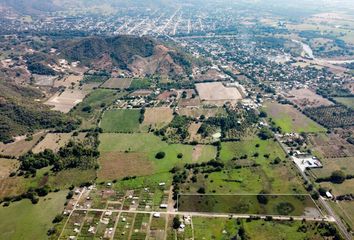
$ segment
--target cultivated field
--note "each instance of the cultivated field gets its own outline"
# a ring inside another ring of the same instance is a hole
[[[219,105],[223,105],[225,102],[229,101],[233,103],[234,103],[238,100],[242,99],[242,95],[241,94],[236,87],[226,87],[220,82],[212,82],[210,83],[200,83],[196,84],[196,88],[201,100],[206,102],[207,103],[211,103]]]
[[[171,122],[173,118],[173,111],[171,108],[167,107],[158,107],[154,108],[147,108],[144,115],[144,119],[143,124],[146,125],[151,125],[155,127],[161,127]]]
[[[183,164],[187,163],[207,161],[215,157],[216,151],[214,146],[204,146],[197,155],[195,161],[193,158],[193,146],[180,144],[168,144],[162,141],[155,135],[144,133],[136,133],[134,134],[100,134],[100,144],[99,149],[102,154],[100,161],[105,167],[99,170],[99,177],[105,179],[114,179],[127,176],[167,172],[177,165],[183,166]],[[165,152],[166,156],[162,159],[156,159],[155,155],[161,151]],[[111,171],[107,169],[111,166],[118,171]],[[183,154],[182,158],[176,157],[179,153]],[[128,156],[131,161],[126,160]],[[120,166],[121,170],[117,170]],[[108,176],[104,176],[106,172]]]
[[[290,91],[289,90],[289,94],[293,96],[288,99],[292,101],[301,108],[310,107],[328,106],[333,105],[333,103],[312,91],[308,89],[304,88],[305,89],[294,89]]]
[[[129,88],[132,82],[132,79],[130,78],[111,78],[109,79],[100,86],[103,88],[120,89],[125,89]]]
[[[224,109],[222,108],[211,108],[193,107],[186,107],[184,108],[180,108],[179,110],[179,114],[195,118],[199,118],[202,114],[203,115],[207,118],[212,117],[219,115],[224,115],[226,114]]]
[[[68,113],[71,109],[83,100],[86,95],[85,91],[83,91],[79,89],[71,89],[67,88],[64,92],[58,92],[53,95],[49,100],[44,103],[51,106],[53,106],[52,110],[56,110],[64,113]]]
[[[138,130],[139,130],[139,124],[140,110],[120,109],[112,109],[114,110],[109,110],[105,112],[104,112],[100,125],[104,132],[134,132]]]
[[[298,133],[303,132],[322,132],[326,131],[326,129],[307,117],[299,111],[290,105],[281,104],[274,102],[268,102],[264,104],[264,109],[273,120],[277,126],[281,127],[282,131],[287,133],[296,132]]]

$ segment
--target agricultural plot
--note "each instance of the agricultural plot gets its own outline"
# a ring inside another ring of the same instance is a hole
[[[340,105],[337,105],[333,106],[322,107],[312,108],[306,108],[304,112],[307,115],[321,124],[329,128],[342,127],[353,126],[354,124],[354,109],[348,108]]]
[[[101,119],[100,126],[104,132],[116,132],[116,133],[120,132],[122,133],[135,132],[139,130],[139,119],[141,114],[140,110],[122,109],[112,109],[114,110],[109,110],[103,113],[102,120]]]
[[[153,217],[151,223],[150,222],[149,238],[147,239],[150,239],[163,240],[166,233],[165,230],[166,220],[166,216],[165,214],[161,214],[160,217]]]
[[[137,133],[133,134],[100,134],[100,144],[99,149],[102,154],[102,161],[114,161],[114,163],[108,163],[124,169],[128,169],[126,173],[124,170],[117,171],[116,173],[108,174],[110,180],[115,174],[117,179],[124,176],[140,175],[144,173],[147,174],[166,172],[170,170],[176,165],[182,165],[189,162],[198,162],[207,161],[216,156],[209,155],[212,153],[216,153],[214,146],[207,146],[201,150],[201,152],[195,160],[193,160],[193,146],[180,144],[168,144],[162,141],[158,137],[151,134],[142,133],[140,134]],[[165,154],[164,158],[160,159],[156,159],[156,154],[162,150]],[[107,178],[104,174],[99,169],[99,175],[102,178]],[[130,161],[124,159],[129,156],[135,159]],[[110,154],[108,158],[104,159],[105,154]],[[182,154],[182,158],[178,158],[178,154]],[[138,165],[134,164],[138,161]]]
[[[352,97],[339,97],[334,99],[336,100],[336,101],[343,104],[348,107],[352,108],[353,110],[354,106],[354,98]]]
[[[203,115],[207,118],[221,115],[221,116],[226,114],[225,110],[222,108],[212,108],[190,107],[192,108],[189,107],[185,108],[180,108],[179,110],[179,114],[195,118],[201,118],[199,117]]]
[[[210,83],[200,83],[196,84],[196,88],[201,100],[205,102],[206,103],[214,104],[222,106],[225,102],[229,102],[236,103],[238,99],[239,100],[242,99],[242,95],[236,87],[226,87],[220,82],[212,82]]]
[[[9,207],[0,207],[0,218],[6,220],[0,223],[0,239],[14,240],[23,239],[48,239],[47,232],[52,226],[52,221],[57,214],[61,213],[67,192],[67,190],[55,193],[51,193],[44,198],[40,198],[39,202],[35,205],[26,199],[19,202],[12,203]]]
[[[144,117],[143,125],[152,125],[150,126],[155,127],[159,128],[164,126],[171,122],[173,118],[173,111],[171,108],[167,107],[158,107],[156,108],[147,108],[145,112]]]
[[[33,139],[28,141],[29,140],[26,140],[24,136],[12,143],[6,144],[2,144],[4,143],[0,142],[0,154],[9,156],[13,156],[18,157],[26,153],[30,150],[38,143],[43,136],[44,138],[45,133],[41,132],[33,135]]]
[[[101,85],[102,88],[117,89],[125,89],[129,88],[132,82],[132,79],[130,78],[111,78],[109,79]]]
[[[310,107],[328,106],[333,105],[333,103],[327,99],[326,99],[312,91],[306,88],[302,88],[304,89],[294,89],[290,91],[289,90],[289,94],[293,96],[288,99],[292,101],[301,108]]]
[[[267,102],[264,107],[264,109],[272,119],[277,126],[281,127],[282,131],[287,133],[296,132],[298,133],[303,132],[323,132],[327,130],[312,120],[290,105],[278,104],[280,103]]]
[[[86,129],[91,128],[97,126],[99,120],[101,115],[102,110],[106,107],[112,105],[116,99],[124,95],[126,93],[122,92],[116,93],[118,92],[114,90],[104,89],[96,89],[87,95],[82,102],[73,109],[72,115],[79,117],[82,121],[81,128]]]
[[[133,223],[135,215],[134,213],[121,213],[117,220],[118,222],[116,229],[115,228],[114,240],[121,240],[130,239],[129,236],[130,236],[133,229]]]
[[[64,113],[68,113],[72,108],[78,104],[83,100],[87,93],[84,91],[76,88],[74,89],[67,88],[64,92],[59,92],[55,93],[52,97],[45,102],[46,105],[48,105],[52,106],[52,110],[56,110]]]
[[[67,76],[66,76],[61,79],[56,80],[54,83],[54,87],[65,87],[67,88],[72,87],[76,85],[82,80],[83,76],[81,75],[69,75]]]
[[[237,166],[237,169],[232,169],[222,172],[216,172],[209,175],[209,178],[202,181],[205,187],[207,192],[228,193],[257,193],[262,190],[272,193],[304,193],[302,183],[296,174],[296,170],[292,169],[293,167],[286,157],[278,143],[273,140],[261,140],[256,137],[252,139],[239,141],[240,142],[226,142],[221,145],[220,159],[229,164]],[[228,184],[223,184],[223,182],[228,182]]]
[[[321,217],[322,215],[309,195],[261,195],[261,197],[256,195],[211,195],[187,195],[181,194],[178,198],[178,210],[185,212],[206,212],[221,213],[244,214],[248,214],[255,215],[253,214],[271,215],[294,216],[300,216]],[[262,201],[258,200],[262,197]]]
[[[55,152],[56,152],[62,147],[66,145],[70,140],[71,139],[82,139],[84,138],[86,134],[84,133],[80,133],[78,137],[73,137],[71,133],[48,133],[44,138],[44,139],[37,144],[32,150],[33,153],[38,153],[44,151],[45,149],[49,149],[54,151]]]

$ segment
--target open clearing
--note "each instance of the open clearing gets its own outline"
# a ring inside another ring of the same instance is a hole
[[[286,158],[285,154],[278,143],[271,139],[267,140],[260,140],[257,136],[252,139],[235,142],[223,142],[221,146],[220,159],[227,163],[233,163],[241,167],[236,169],[231,169],[227,171],[209,174],[208,180],[201,180],[206,187],[206,191],[210,193],[214,192],[221,193],[247,193],[258,194],[262,189],[270,193],[304,193],[304,191],[301,180],[297,177],[296,170],[290,161]],[[273,162],[277,157],[281,159],[281,163],[275,164]]]
[[[168,144],[160,140],[160,138],[152,134],[142,133],[137,133],[133,134],[100,134],[100,144],[99,149],[102,154],[102,160],[107,167],[110,166],[116,165],[115,168],[126,168],[132,170],[126,172],[122,169],[117,172],[114,171],[107,173],[110,180],[125,176],[138,175],[144,174],[146,172],[158,173],[167,172],[177,165],[182,166],[187,163],[208,161],[215,157],[216,151],[215,146],[204,146],[199,157],[195,160],[192,159],[193,151],[193,146],[180,144]],[[162,159],[156,159],[155,154],[161,151],[165,152],[166,156]],[[132,163],[125,159],[126,156],[132,156],[136,158]],[[104,167],[99,174],[101,178],[107,178],[104,175]],[[133,153],[136,155],[125,155],[121,153]],[[180,153],[184,154],[182,158],[176,157]],[[134,164],[134,161],[140,161],[138,165]],[[106,154],[110,154],[109,157],[105,158]]]
[[[326,99],[307,88],[302,88],[304,89],[294,89],[290,91],[289,90],[289,94],[293,96],[288,98],[292,101],[301,108],[309,107],[311,107],[328,106],[333,105],[333,103],[327,99]]]
[[[302,216],[320,217],[322,216],[315,204],[309,195],[263,195],[268,200],[267,204],[260,204],[257,199],[257,195],[202,195],[185,195],[181,194],[178,199],[178,210],[184,212],[205,212],[222,213],[245,214],[281,215],[286,216]]]
[[[109,110],[105,112],[104,112],[100,125],[102,128],[104,132],[123,132],[125,133],[137,131],[139,128],[139,124],[140,110],[122,109],[112,109],[114,110]]]
[[[132,82],[132,79],[130,78],[111,78],[109,79],[100,86],[103,88],[120,89],[125,89],[129,88]]]
[[[100,158],[99,157],[100,168],[98,171],[98,179],[109,180],[120,179],[126,176],[144,176],[153,173],[153,164],[145,159],[147,158],[146,154],[140,153],[111,152],[102,154]],[[144,167],[138,167],[142,165]]]
[[[41,141],[32,149],[33,153],[38,153],[44,151],[45,149],[49,149],[54,151],[55,152],[56,152],[62,147],[66,145],[72,137],[72,133],[49,133],[44,137],[45,138]],[[74,137],[80,139],[84,138],[85,134],[86,133],[80,133],[78,137]]]
[[[229,101],[233,103],[234,103],[238,100],[242,99],[242,95],[236,87],[226,87],[220,82],[212,82],[208,83],[200,83],[196,84],[196,88],[201,100],[207,102],[205,103],[210,103],[219,105],[223,105],[224,103]]]
[[[290,105],[273,102],[268,102],[264,104],[264,109],[272,119],[277,126],[281,127],[282,131],[288,133],[295,132],[299,133],[304,132],[325,132],[326,129],[307,117],[299,111]]]
[[[339,98],[335,98],[335,100],[349,107],[354,109],[354,97],[337,97]]]
[[[158,107],[156,108],[147,108],[144,115],[144,119],[143,124],[146,125],[151,125],[157,127],[162,127],[162,126],[171,122],[173,118],[173,111],[171,108],[167,107]]]
[[[19,162],[17,160],[13,159],[8,159],[0,158],[0,179],[1,179],[9,177],[10,173],[17,170],[19,166]]]
[[[38,133],[33,135],[33,139],[30,141],[26,141],[24,136],[19,140],[9,144],[4,144],[0,142],[0,154],[4,155],[13,156],[17,157],[22,155],[31,150],[40,139],[41,137],[45,135],[45,133]]]
[[[17,202],[11,203],[9,207],[0,207],[0,219],[3,219],[0,225],[0,239],[12,240],[27,239],[48,239],[47,232],[52,225],[52,221],[57,214],[61,213],[67,192],[67,190],[55,193],[50,193],[45,197],[40,199],[38,203],[34,205],[27,199]]]
[[[85,91],[83,91],[79,89],[71,89],[67,88],[64,92],[58,92],[53,95],[49,100],[44,103],[51,106],[53,106],[52,110],[56,110],[64,113],[68,113],[72,108],[83,100],[86,95]]]
[[[82,80],[83,76],[84,75],[69,75],[67,76],[66,76],[62,79],[54,81],[54,87],[58,87],[63,86],[67,88],[72,87],[74,85],[78,85],[78,83]]]
[[[183,108],[180,108],[179,110],[179,114],[195,118],[199,118],[202,114],[203,115],[207,118],[212,117],[219,115],[225,115],[225,110],[222,108],[210,108],[192,107],[187,107]]]

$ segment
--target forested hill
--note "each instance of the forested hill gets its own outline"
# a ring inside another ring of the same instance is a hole
[[[142,57],[148,57],[153,55],[156,43],[151,39],[146,37],[126,36],[119,36],[117,37],[91,37],[70,41],[65,41],[58,43],[57,47],[64,57],[72,61],[79,61],[84,64],[92,64],[103,57],[107,57],[107,60],[111,60],[113,65],[123,69],[125,69],[135,54]]]
[[[60,57],[64,58],[70,61],[80,61],[81,64],[89,67],[109,71],[115,68],[131,71],[138,75],[165,74],[173,78],[177,76],[185,76],[191,74],[191,70],[193,61],[191,57],[179,50],[165,45],[148,37],[144,37],[124,35],[112,37],[98,37],[98,36],[74,39],[57,42],[53,47],[57,49],[60,53]]]
[[[49,110],[49,107],[34,101],[38,98],[41,98],[41,93],[35,89],[28,87],[23,87],[7,82],[3,79],[0,79],[0,142],[8,142],[12,140],[12,137],[29,133],[39,129],[46,129],[50,128],[69,131],[73,129],[78,123],[74,120],[58,112]]]

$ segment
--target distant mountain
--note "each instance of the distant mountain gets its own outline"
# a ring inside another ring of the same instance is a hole
[[[187,55],[177,50],[165,46],[148,37],[142,37],[121,35],[116,37],[88,37],[70,41],[66,40],[58,43],[55,46],[60,53],[60,57],[64,58],[70,61],[79,61],[84,65],[94,69],[109,70],[116,68],[130,71],[138,75],[165,74],[171,77],[189,75],[191,71],[192,63]]]
[[[26,15],[39,15],[43,13],[53,12],[58,11],[64,9],[58,5],[57,5],[51,0],[0,0],[0,5],[4,6],[11,9],[19,14]]]

